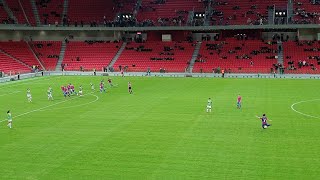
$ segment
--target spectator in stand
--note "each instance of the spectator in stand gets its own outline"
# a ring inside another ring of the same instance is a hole
[[[306,66],[307,64],[308,63],[304,60],[302,63],[302,66]]]
[[[299,60],[298,65],[299,68],[303,67],[302,66],[302,62],[303,61]]]
[[[250,63],[251,68],[254,64],[252,60],[251,59]]]
[[[252,22],[250,18],[247,19],[247,24],[251,24],[251,22]]]

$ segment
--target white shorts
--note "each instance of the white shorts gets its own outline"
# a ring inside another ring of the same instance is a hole
[[[82,91],[79,91],[79,94],[82,94]]]
[[[213,107],[208,105],[207,108],[207,109],[211,109]]]
[[[48,94],[48,98],[52,98],[52,94]]]
[[[31,94],[27,94],[27,98],[32,98]]]
[[[12,123],[12,120],[8,120],[8,123]]]

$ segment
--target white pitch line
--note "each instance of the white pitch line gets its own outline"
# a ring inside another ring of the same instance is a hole
[[[27,79],[19,81],[10,82],[6,82],[2,84],[0,82],[0,90],[3,89],[9,88],[22,85],[30,83],[33,83],[29,81],[44,81],[49,80],[52,78],[50,77],[48,78],[37,78]]]
[[[91,93],[90,93],[86,95],[91,95],[96,97],[96,99],[87,103],[75,105],[74,106],[70,106],[58,108],[53,109],[55,110],[66,109],[71,108],[78,107],[86,105],[91,104],[99,100],[99,97]],[[44,109],[43,111],[45,111]]]
[[[20,91],[15,91],[15,92],[3,94],[0,94],[0,96],[4,96],[14,94],[22,92]]]
[[[320,117],[316,116],[314,116],[300,112],[301,111],[298,111],[295,109],[294,108],[295,105],[307,102],[318,101],[320,101],[320,99],[312,99],[314,100],[309,100],[297,102],[291,105],[291,109],[295,112],[305,116],[315,118],[320,119]]]
[[[15,118],[19,117],[35,112],[40,111],[49,107],[50,107],[66,102],[80,97],[79,95],[78,97],[72,98],[62,101],[46,106],[45,106],[41,108],[40,108],[30,111],[17,115],[12,118]],[[6,120],[5,118],[5,120],[1,120],[0,123],[8,120]],[[89,94],[91,94],[90,92]]]

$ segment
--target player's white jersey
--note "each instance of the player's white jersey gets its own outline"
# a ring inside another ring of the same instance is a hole
[[[79,93],[78,93],[81,97],[83,94],[83,89],[81,85],[79,88]]]
[[[207,108],[211,109],[212,107],[212,101],[213,100],[209,99],[207,104]]]
[[[52,91],[48,90],[47,94],[48,96],[48,98],[52,98]]]
[[[31,91],[29,90],[27,90],[27,96],[29,99],[32,95],[31,96]]]

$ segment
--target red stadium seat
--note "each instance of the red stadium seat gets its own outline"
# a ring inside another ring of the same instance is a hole
[[[31,68],[29,68],[21,63],[18,62],[12,58],[8,57],[8,56],[1,52],[0,53],[0,71],[5,73],[6,74],[10,74],[24,73],[31,72]]]
[[[286,70],[285,71],[286,73],[301,74],[319,74],[320,72],[320,59],[318,60],[317,61],[316,57],[320,58],[320,41],[298,41],[300,42],[288,41],[290,42],[285,42],[283,43],[284,51],[284,65]],[[302,61],[306,61],[306,65],[304,66],[299,66],[298,61],[304,62]],[[290,63],[288,62],[292,62],[293,60],[293,64],[294,68],[292,66],[290,69]]]
[[[61,41],[34,41],[33,43],[32,41],[33,48],[38,58],[42,63],[46,69],[50,71],[55,70],[56,65],[59,58],[61,47]]]
[[[30,0],[20,0],[21,4],[21,6],[20,5],[18,0],[6,0],[7,3],[9,7],[12,11],[17,19],[19,24],[27,24],[27,20],[28,18],[29,23],[34,26],[36,23],[34,15],[32,9]],[[27,19],[26,18],[24,15],[23,11],[24,11],[27,17]],[[22,9],[21,7],[22,6]]]
[[[277,59],[267,59],[266,56],[277,56],[277,53],[274,52],[257,54],[257,55],[252,54],[253,51],[268,48],[272,50],[276,50],[278,46],[274,45],[270,45],[259,40],[238,40],[231,38],[225,41],[221,41],[203,42],[200,51],[200,56],[194,66],[193,72],[208,72],[212,73],[214,69],[218,68],[233,72],[240,73],[270,73],[273,65],[277,63]],[[210,43],[212,44],[220,46],[220,53],[216,50],[212,50],[208,49]],[[248,55],[251,59],[242,58],[240,57],[246,55]],[[254,63],[251,66],[251,60]]]
[[[194,46],[192,46],[192,43],[184,42],[148,42],[144,43],[129,43],[126,48],[122,53],[118,60],[116,62],[114,66],[117,71],[120,65],[123,67],[128,66],[128,71],[146,72],[149,67],[152,72],[159,72],[161,68],[166,70],[166,72],[184,72],[187,67],[188,67],[188,63],[191,59],[192,55],[194,51]],[[146,49],[153,49],[150,51],[137,51],[137,48],[142,46]],[[151,58],[173,58],[173,60],[151,60]],[[169,51],[164,51],[165,46],[169,47],[173,50]],[[173,55],[164,54],[169,52]]]
[[[97,43],[90,44],[86,42],[78,42],[72,41],[67,44],[65,55],[63,62],[66,66],[65,65],[65,70],[80,70],[81,65],[85,70],[91,70],[95,69],[98,71],[102,70],[104,66],[105,67],[108,66],[111,61],[118,51],[122,43],[105,42]]]
[[[16,41],[12,42],[0,42],[0,49],[6,52],[12,56],[25,63],[29,66],[31,67],[35,65],[35,66],[39,66],[41,69],[41,67],[34,55],[29,48],[28,44],[26,42],[22,41]]]

